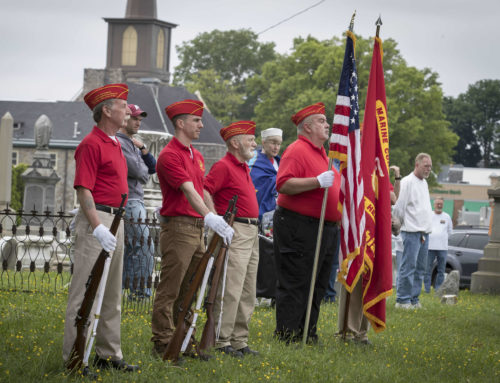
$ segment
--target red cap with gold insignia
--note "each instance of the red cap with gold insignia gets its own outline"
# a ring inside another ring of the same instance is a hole
[[[318,102],[318,103],[313,104],[304,108],[293,115],[291,119],[295,125],[297,125],[307,117],[311,115],[318,114],[325,114],[325,106],[322,102]]]
[[[118,83],[116,84],[108,84],[102,87],[93,90],[89,92],[84,96],[84,100],[88,107],[92,110],[99,104],[104,101],[110,99],[118,99],[127,100],[129,89],[127,85],[128,84]]]
[[[240,121],[232,123],[228,126],[221,129],[220,132],[221,137],[226,141],[233,136],[245,134],[250,135],[255,135],[256,125],[254,121]]]
[[[176,116],[183,114],[188,114],[197,116],[201,117],[203,112],[204,106],[202,102],[198,100],[187,99],[182,101],[176,102],[170,105],[165,108],[166,113],[170,120],[172,120]]]

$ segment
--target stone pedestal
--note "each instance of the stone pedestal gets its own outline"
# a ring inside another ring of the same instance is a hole
[[[496,188],[488,190],[488,196],[494,200],[492,216],[491,232],[490,237],[490,241],[485,248],[483,257],[479,259],[478,266],[478,271],[472,274],[471,279],[471,292],[478,293],[483,293],[487,292],[491,293],[500,294],[500,184],[497,182]]]
[[[1,208],[11,201],[11,192],[12,170],[12,148],[13,126],[13,116],[8,112],[1,118],[0,129],[0,205]]]

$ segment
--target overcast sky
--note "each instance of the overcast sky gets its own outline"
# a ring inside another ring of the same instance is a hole
[[[320,39],[341,36],[348,26],[352,13],[356,9],[357,13],[354,31],[364,37],[374,36],[375,22],[380,13],[383,21],[380,35],[382,39],[392,38],[397,41],[401,53],[409,65],[419,68],[428,67],[438,73],[445,95],[455,96],[466,91],[469,85],[480,79],[500,79],[500,0],[354,0],[350,1],[327,0],[302,14],[260,35],[261,42],[274,41],[280,54],[288,52],[295,37],[311,35]],[[125,16],[126,0],[0,0],[0,100],[71,100],[82,88],[83,68],[104,68],[106,63],[107,26],[102,17],[120,18]],[[321,0],[192,0],[184,2],[176,0],[157,0],[158,19],[179,25],[173,31],[171,72],[178,63],[175,46],[194,37],[198,34],[216,29],[223,30],[249,28],[258,33]]]

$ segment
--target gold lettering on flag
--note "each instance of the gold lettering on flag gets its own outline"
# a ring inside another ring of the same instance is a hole
[[[386,166],[387,171],[389,167],[389,136],[388,125],[387,112],[384,104],[381,100],[377,99],[375,108],[376,110],[376,116],[377,124],[379,135],[379,139]]]
[[[368,213],[372,220],[375,221],[375,207],[371,200],[369,200],[365,195],[365,212]]]

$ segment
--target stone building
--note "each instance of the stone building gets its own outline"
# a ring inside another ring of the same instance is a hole
[[[14,165],[21,163],[32,164],[35,150],[34,126],[36,121],[41,115],[45,115],[52,121],[53,129],[48,151],[54,168],[61,179],[56,186],[54,206],[56,210],[68,211],[74,207],[76,200],[73,184],[75,168],[74,151],[79,143],[91,130],[94,124],[91,113],[83,101],[83,96],[90,90],[101,86],[107,83],[124,82],[129,85],[129,103],[139,104],[149,115],[142,121],[142,130],[152,132],[147,136],[146,143],[156,137],[163,137],[163,146],[175,132],[173,126],[164,111],[165,106],[182,99],[198,97],[181,87],[169,86],[170,70],[171,32],[177,25],[157,19],[156,0],[127,0],[125,18],[105,18],[108,25],[107,65],[104,69],[85,68],[84,75],[83,91],[75,101],[37,102],[0,101],[0,115],[10,112],[14,120],[12,161]],[[203,116],[204,127],[201,132],[200,139],[193,145],[204,154],[207,170],[226,153],[226,147],[218,132],[223,126],[206,110]],[[162,146],[154,145],[153,154],[157,155]],[[151,186],[160,190],[154,179]]]

